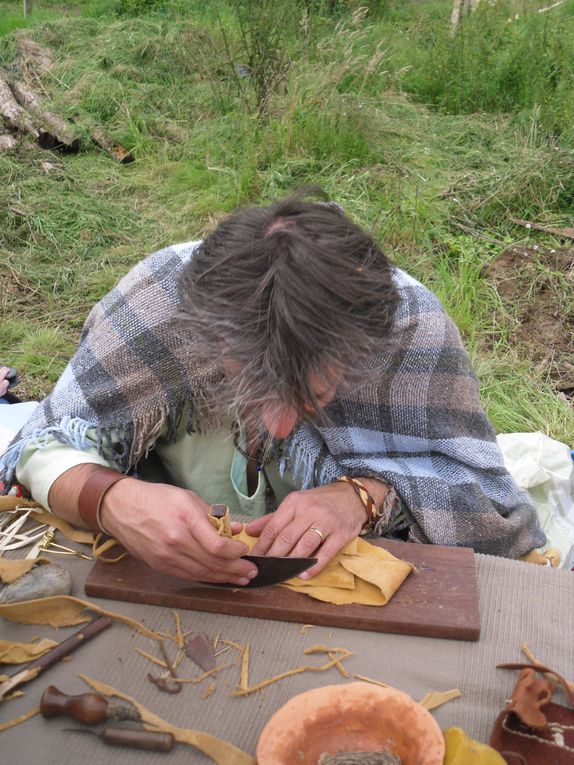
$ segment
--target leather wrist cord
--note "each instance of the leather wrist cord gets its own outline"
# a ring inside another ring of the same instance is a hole
[[[121,480],[130,477],[109,468],[101,467],[91,473],[85,482],[80,492],[78,499],[78,511],[81,518],[88,527],[93,530],[99,530],[109,535],[109,532],[103,527],[100,516],[103,502],[106,493],[114,484]]]
[[[380,516],[380,511],[371,495],[367,490],[363,483],[356,479],[345,476],[340,476],[334,481],[346,483],[351,486],[360,500],[367,513],[367,519],[363,525],[361,532],[362,535],[371,532],[374,528]]]

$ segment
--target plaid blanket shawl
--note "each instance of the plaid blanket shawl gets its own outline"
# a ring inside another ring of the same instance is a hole
[[[492,428],[479,402],[476,380],[456,329],[433,294],[401,270],[393,269],[400,300],[390,343],[372,362],[377,372],[364,386],[333,401],[328,407],[329,425],[303,422],[281,446],[280,467],[298,474],[304,488],[327,483],[342,475],[382,478],[395,488],[409,521],[410,540],[445,545],[471,546],[479,552],[516,557],[544,544],[545,537],[525,493],[520,491],[506,470]],[[90,312],[82,332],[79,347],[52,392],[39,406],[0,461],[0,479],[10,488],[21,451],[31,440],[40,446],[52,437],[81,450],[92,446],[86,431],[96,428],[100,453],[123,471],[131,471],[153,446],[160,432],[174,438],[183,410],[188,412],[187,432],[210,427],[207,392],[218,374],[198,360],[192,340],[179,332],[174,317],[178,308],[177,280],[198,243],[192,242],[161,250],[142,261]]]

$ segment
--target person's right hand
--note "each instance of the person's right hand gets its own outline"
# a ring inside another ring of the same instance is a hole
[[[105,494],[100,515],[103,526],[134,556],[142,560],[159,572],[185,579],[209,582],[223,582],[245,585],[257,574],[257,567],[252,563],[239,558],[248,552],[247,545],[219,535],[208,519],[210,506],[195,492],[165,484],[148,483],[134,478],[127,478],[116,483]]]

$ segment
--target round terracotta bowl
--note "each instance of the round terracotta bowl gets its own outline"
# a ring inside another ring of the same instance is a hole
[[[398,690],[358,682],[345,685],[332,685],[314,689],[293,698],[273,715],[261,733],[257,748],[257,765],[316,765],[321,754],[327,753],[388,751],[399,756],[402,765],[442,765],[445,753],[444,738],[438,725],[430,713],[406,694]]]

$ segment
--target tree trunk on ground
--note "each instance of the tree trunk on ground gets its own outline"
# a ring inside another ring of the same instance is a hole
[[[59,150],[69,153],[78,153],[80,146],[80,140],[73,137],[73,132],[67,122],[43,106],[41,97],[21,82],[17,81],[10,86],[6,81],[0,79],[0,119],[13,131],[32,136],[42,148]],[[101,128],[92,128],[90,134],[93,142],[103,149],[115,160],[123,164],[134,162],[133,155],[107,135]],[[3,133],[0,123],[0,150],[11,148],[16,144],[16,139]]]
[[[100,128],[94,128],[91,134],[92,140],[109,154],[115,160],[123,164],[127,164],[134,161],[134,157],[123,147],[119,144],[115,142]]]
[[[4,80],[0,79],[0,115],[11,128],[20,132],[28,133],[39,140],[40,132],[31,121],[27,113],[17,102],[9,86]]]
[[[68,124],[60,117],[44,107],[39,96],[21,82],[15,81],[12,86],[16,100],[48,130],[42,133],[39,141],[42,148],[59,149],[71,153],[78,153],[80,144],[78,139],[73,138],[72,132]]]

